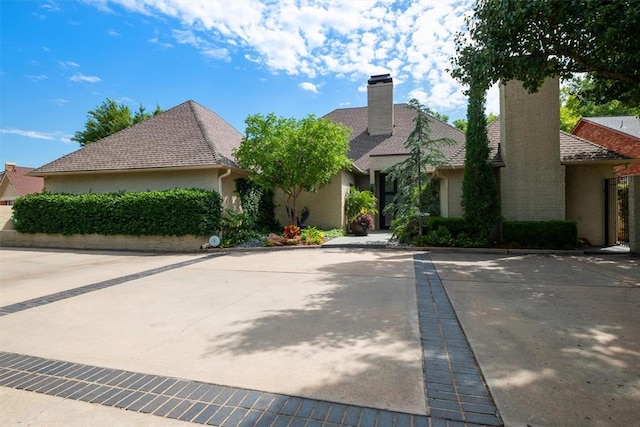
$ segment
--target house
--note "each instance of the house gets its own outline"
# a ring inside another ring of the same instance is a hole
[[[570,133],[633,158],[640,159],[640,118],[633,116],[616,116],[612,117],[582,117]],[[640,175],[640,163],[628,165],[623,165],[615,171],[619,175]]]
[[[44,186],[44,180],[40,177],[29,176],[28,173],[34,170],[33,168],[16,166],[16,163],[6,162],[4,172],[0,173],[0,205],[12,205],[16,197],[34,193],[42,193]]]
[[[30,172],[30,176],[44,177],[47,192],[77,194],[93,192],[100,193],[128,191],[147,191],[180,188],[199,188],[218,191],[223,197],[223,206],[231,208],[237,204],[234,180],[240,177],[246,177],[246,173],[239,169],[231,153],[241,142],[243,135],[215,113],[193,101],[187,101],[158,115],[104,138]]]

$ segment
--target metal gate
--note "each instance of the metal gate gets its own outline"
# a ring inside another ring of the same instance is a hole
[[[606,208],[605,211],[605,239],[607,245],[614,245],[629,246],[629,190],[630,176],[621,176],[616,178],[606,180],[605,191]]]

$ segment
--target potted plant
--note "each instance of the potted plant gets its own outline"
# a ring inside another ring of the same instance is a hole
[[[347,219],[351,232],[357,235],[367,235],[369,230],[373,229],[374,222],[373,217],[378,211],[377,206],[377,200],[371,191],[367,190],[361,191],[351,187],[345,198],[345,207]]]

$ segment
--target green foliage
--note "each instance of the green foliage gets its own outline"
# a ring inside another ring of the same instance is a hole
[[[428,232],[425,237],[424,241],[429,245],[442,246],[450,246],[454,244],[454,239],[451,233],[445,226],[440,226],[436,229]]]
[[[509,246],[531,248],[556,249],[573,249],[578,245],[577,224],[575,221],[553,220],[548,221],[505,221],[503,224],[503,243]]]
[[[326,230],[324,231],[325,235],[325,237],[330,238],[334,238],[341,237],[346,235],[345,230],[342,228],[336,228],[334,229]]]
[[[32,194],[18,198],[13,208],[17,231],[25,233],[72,234],[88,234],[150,236],[190,235],[205,236],[218,232],[220,227],[221,199],[217,192],[198,189],[187,190],[176,189],[167,191],[139,192],[70,195],[66,194]]]
[[[377,200],[371,191],[367,190],[360,191],[354,187],[350,187],[345,197],[345,208],[347,220],[349,222],[353,222],[360,214],[369,215],[378,213],[377,204]]]
[[[114,100],[107,98],[101,105],[92,110],[87,113],[88,117],[83,131],[77,131],[71,139],[84,146],[124,129],[158,114],[162,113],[162,109],[158,105],[152,114],[145,113],[145,109],[142,105],[137,112],[132,113],[128,106],[121,104],[117,104]]]
[[[238,246],[246,242],[262,237],[260,232],[258,232],[255,226],[255,222],[253,217],[245,212],[241,212],[237,213],[227,209],[221,220],[222,232],[221,247],[233,247]]]
[[[470,233],[471,226],[462,218],[429,217],[427,221],[426,232],[421,236],[416,236],[413,241],[414,244],[421,246],[426,246],[430,245],[441,246],[472,247],[484,247],[488,246],[488,242],[483,239],[472,237]]]
[[[588,72],[593,82],[593,88],[588,94],[595,102],[602,103],[612,100],[617,100],[629,106],[637,106],[640,102],[640,51],[637,46],[640,39],[640,8],[635,0],[612,0],[608,1],[590,0],[478,0],[473,13],[467,19],[468,34],[459,33],[456,37],[456,55],[453,59],[453,76],[469,86],[474,81],[483,83],[486,89],[494,82],[501,81],[522,80],[526,89],[536,91],[548,76],[570,77],[574,73]]]
[[[241,168],[248,170],[252,174],[250,179],[262,187],[270,189],[280,188],[287,196],[286,208],[291,224],[295,224],[296,200],[302,191],[313,192],[325,185],[342,169],[350,167],[352,161],[347,158],[349,146],[348,139],[351,131],[343,125],[310,115],[300,120],[278,117],[272,113],[266,116],[259,114],[249,116],[246,120],[246,134],[239,148],[234,150],[233,154]]]
[[[427,223],[428,229],[434,230],[442,226],[448,229],[451,233],[453,237],[457,237],[460,233],[471,234],[471,228],[467,222],[464,218],[446,217],[434,216],[428,218]]]
[[[492,230],[500,220],[500,210],[498,188],[489,157],[490,151],[486,125],[487,121],[484,114],[485,92],[482,87],[476,87],[470,94],[468,105],[468,127],[466,135],[466,143],[465,164],[462,189],[462,205],[464,212],[464,217],[470,228],[471,235],[481,240],[488,240]]]
[[[447,164],[447,160],[440,148],[445,145],[450,145],[455,142],[448,138],[432,139],[430,135],[430,110],[413,98],[407,106],[415,112],[415,127],[403,145],[410,151],[407,159],[384,170],[388,179],[396,181],[398,190],[391,204],[386,205],[383,214],[393,214],[395,220],[390,224],[395,237],[401,242],[413,233],[412,228],[415,224],[415,230],[419,236],[422,232],[422,226],[424,219],[429,213],[429,207],[434,205],[425,195],[436,194],[432,188],[429,192],[427,189],[437,185],[435,177],[427,172],[428,168],[436,168]]]
[[[303,243],[308,244],[313,244],[318,245],[323,243],[326,233],[314,227],[306,227],[300,232],[300,236]]]
[[[466,119],[456,119],[453,123],[456,128],[466,133],[468,127],[468,123]],[[499,119],[497,115],[493,113],[489,113],[489,114],[486,118],[486,122],[487,126],[497,119]]]
[[[630,107],[617,100],[613,100],[603,103],[596,103],[589,94],[594,89],[594,84],[593,79],[588,76],[584,78],[577,77],[570,80],[561,90],[560,96],[561,100],[560,117],[561,129],[567,132],[571,132],[581,117],[625,116],[630,115],[640,116],[640,106]]]
[[[280,230],[281,226],[275,217],[275,205],[273,199],[273,190],[264,188],[249,180],[240,178],[235,181],[236,191],[240,196],[241,203],[243,211],[251,218],[256,229],[262,231],[273,231]]]

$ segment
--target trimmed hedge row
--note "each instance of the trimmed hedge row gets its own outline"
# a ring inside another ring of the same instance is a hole
[[[549,220],[545,221],[503,221],[503,240],[505,244],[518,247],[552,249],[572,249],[577,247],[578,243],[577,222],[564,220]]]
[[[74,234],[128,235],[139,236],[181,236],[185,235],[206,236],[219,231],[222,208],[221,198],[218,192],[199,189],[173,189],[175,190],[160,191],[73,195],[65,194],[33,194],[18,198],[13,205],[13,214],[16,230],[23,233],[40,233],[69,235]]]
[[[502,221],[502,246],[525,248],[556,249],[569,249],[576,248],[578,244],[577,225],[576,221],[560,220],[549,220],[545,221]],[[441,227],[447,228],[453,241],[463,234],[474,236],[474,229],[462,218],[429,217],[427,221],[427,227],[422,231],[426,237],[429,232],[437,231]]]

